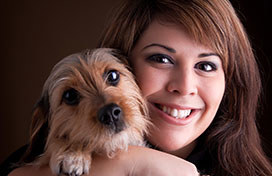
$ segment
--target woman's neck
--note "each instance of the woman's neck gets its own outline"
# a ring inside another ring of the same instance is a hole
[[[188,145],[183,147],[180,149],[173,151],[167,151],[167,153],[174,155],[181,158],[185,159],[189,156],[196,146],[197,145],[197,141],[193,141],[192,143],[188,144]]]
[[[197,141],[193,141],[193,142],[182,148],[174,151],[164,151],[165,152],[176,156],[181,158],[185,159],[189,156],[196,146],[197,145]],[[147,142],[147,147],[162,151],[159,147],[154,145],[148,141]]]

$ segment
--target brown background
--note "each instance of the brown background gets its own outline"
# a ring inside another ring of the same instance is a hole
[[[1,77],[0,94],[0,163],[13,151],[27,142],[32,108],[39,97],[44,82],[54,64],[62,58],[72,53],[80,51],[86,48],[91,48],[95,47],[113,6],[117,4],[119,0],[101,0],[97,1],[89,0],[50,0],[46,1],[28,0],[5,0],[1,2],[0,12],[1,20],[1,58],[0,73]],[[257,1],[259,4],[247,1],[233,0],[235,7],[239,10],[239,14],[249,33],[252,42],[259,60],[264,78],[264,98],[265,106],[262,106],[262,117],[259,119],[260,129],[266,145],[266,150],[271,157],[272,142],[271,117],[272,112],[271,77],[271,43],[270,36],[271,30],[267,29],[271,23],[268,12],[271,8],[271,4],[270,0]]]

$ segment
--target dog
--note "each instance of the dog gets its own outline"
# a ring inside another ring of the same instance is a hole
[[[44,152],[33,163],[39,166],[48,164],[54,174],[77,175],[88,174],[91,169],[92,154],[96,153],[110,157],[114,157],[117,151],[127,150],[128,145],[145,145],[144,138],[148,131],[149,122],[147,107],[133,76],[123,56],[114,50],[107,48],[100,48],[98,49],[88,50],[68,56],[55,65],[44,85],[40,101],[34,110],[32,124],[31,140],[34,141],[38,139],[42,130],[46,137]]]

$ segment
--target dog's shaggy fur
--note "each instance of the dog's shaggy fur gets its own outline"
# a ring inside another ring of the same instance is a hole
[[[132,74],[122,60],[116,54],[112,49],[102,49],[88,50],[81,53],[71,55],[65,58],[55,65],[43,88],[42,96],[33,114],[30,150],[35,151],[39,142],[41,137],[46,137],[44,151],[33,163],[39,165],[49,164],[51,169],[54,174],[80,175],[89,173],[93,152],[113,157],[118,150],[126,150],[129,145],[144,145],[143,137],[147,130],[149,122],[147,114],[147,108]]]

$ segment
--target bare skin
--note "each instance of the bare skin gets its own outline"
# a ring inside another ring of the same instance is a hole
[[[97,155],[93,156],[93,161],[89,175],[90,176],[141,176],[155,176],[153,175],[160,176],[175,176],[179,175],[186,176],[195,176],[199,175],[196,168],[193,164],[186,161],[173,155],[147,148],[141,147],[130,146],[127,152],[120,152],[117,156],[112,159],[105,157]],[[53,176],[49,167],[45,166],[40,168],[37,168],[33,166],[27,166],[15,170],[8,176],[24,176],[22,175],[35,176],[37,175],[42,176]],[[164,161],[164,164],[161,164],[161,161]]]

